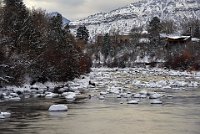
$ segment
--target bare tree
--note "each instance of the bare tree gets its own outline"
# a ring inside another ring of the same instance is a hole
[[[196,19],[189,19],[191,20],[186,20],[181,23],[181,27],[183,32],[183,35],[191,35],[191,36],[200,38],[200,20]]]
[[[173,20],[163,20],[161,23],[161,32],[163,33],[170,34],[176,31],[176,27]]]

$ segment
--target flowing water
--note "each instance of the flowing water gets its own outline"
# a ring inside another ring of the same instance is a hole
[[[97,96],[93,96],[91,99],[87,99],[73,104],[68,104],[69,112],[51,113],[48,112],[48,108],[51,104],[60,101],[56,99],[52,100],[39,99],[41,100],[28,100],[24,102],[8,103],[1,103],[0,106],[12,112],[12,117],[9,119],[0,121],[0,134],[200,134],[200,89],[190,89],[188,90],[168,90],[164,93],[168,96],[162,99],[163,104],[159,105],[154,105],[150,104],[148,99],[142,99],[140,103],[136,105],[130,105],[126,104],[126,98],[122,99],[112,97],[108,97],[104,100],[99,100]]]

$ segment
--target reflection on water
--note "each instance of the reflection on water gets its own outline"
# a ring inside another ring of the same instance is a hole
[[[123,100],[109,98],[105,101],[101,101],[94,97],[90,100],[85,100],[85,103],[69,104],[69,112],[54,113],[50,113],[47,111],[48,107],[52,102],[45,103],[41,100],[32,104],[30,100],[30,102],[11,104],[7,105],[7,109],[9,109],[12,113],[12,117],[5,121],[0,121],[0,133],[3,134],[94,134],[133,134],[131,133],[140,134],[199,134],[200,130],[200,93],[199,89],[194,91],[186,91],[168,92],[173,97],[167,97],[163,99],[164,105],[152,105],[147,102],[147,100],[143,100],[141,104],[135,105],[122,104],[118,103]]]

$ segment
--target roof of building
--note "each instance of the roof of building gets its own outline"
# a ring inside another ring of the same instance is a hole
[[[169,36],[166,38],[176,40],[180,39],[184,40],[188,40],[191,36]]]

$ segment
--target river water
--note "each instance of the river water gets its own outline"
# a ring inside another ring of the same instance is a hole
[[[48,108],[51,104],[58,103],[59,99],[48,100],[42,99],[31,99],[23,102],[7,103],[0,103],[1,108],[8,110],[12,112],[12,117],[9,119],[0,121],[0,134],[134,134],[132,133],[139,134],[200,134],[200,89],[176,90],[169,90],[165,91],[166,97],[162,98],[163,104],[159,105],[154,105],[150,104],[148,99],[142,99],[138,105],[130,105],[126,104],[126,98],[121,99],[113,97],[108,97],[103,100],[99,100],[96,94],[100,88],[92,92],[93,96],[91,99],[87,99],[71,104],[67,104],[69,108],[68,112],[52,113],[48,113]]]

